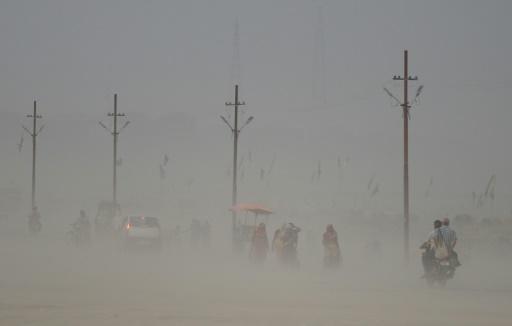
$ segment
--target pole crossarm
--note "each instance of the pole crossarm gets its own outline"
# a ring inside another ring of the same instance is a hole
[[[243,106],[246,105],[245,101],[241,101],[241,102],[236,99],[235,102],[227,102],[226,101],[225,106],[233,106],[237,111],[239,106]],[[237,133],[238,134],[239,134],[241,130],[245,125],[240,128],[233,128],[227,121],[225,121],[231,129],[234,134],[235,130]],[[238,121],[236,121],[235,124],[236,127],[238,125]],[[238,95],[235,96],[238,97]],[[224,118],[223,120],[225,120]]]
[[[404,80],[404,78],[403,77],[399,75],[395,75],[394,77],[393,75],[393,80]],[[417,76],[413,76],[409,75],[408,80],[415,81],[419,80]]]
[[[234,105],[241,106],[245,105],[247,104],[243,101],[241,102],[235,102],[237,103],[230,102],[226,102],[225,105],[228,106],[236,106]]]
[[[394,81],[405,81],[403,76],[398,75],[394,75],[393,78]],[[406,79],[409,81],[417,81],[418,79],[418,77],[417,76],[413,76],[409,75],[410,76]],[[411,106],[408,100],[408,103],[402,103],[399,105],[403,107],[407,106],[407,109],[411,108]]]

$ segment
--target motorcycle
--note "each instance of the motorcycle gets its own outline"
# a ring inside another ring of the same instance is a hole
[[[441,260],[435,259],[432,265],[432,269],[426,274],[425,278],[428,286],[433,286],[437,283],[439,286],[444,287],[449,279],[452,279],[454,276],[455,268],[452,267],[449,261],[445,259]]]
[[[446,282],[454,277],[455,269],[451,262],[449,258],[439,259],[435,257],[434,251],[425,244],[420,248],[424,250],[422,254],[423,262],[425,270],[425,274],[424,277],[428,286],[431,287],[437,284],[442,287],[446,286]]]

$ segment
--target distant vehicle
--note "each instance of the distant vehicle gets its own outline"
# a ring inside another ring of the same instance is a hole
[[[121,241],[124,249],[132,249],[137,247],[141,248],[145,247],[158,250],[161,249],[162,243],[162,234],[158,218],[154,217],[134,216],[124,218],[121,227]]]

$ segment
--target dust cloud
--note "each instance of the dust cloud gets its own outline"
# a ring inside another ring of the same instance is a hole
[[[507,325],[511,317],[510,242],[488,236],[498,229],[510,231],[511,225],[475,224],[459,226],[459,251],[463,265],[444,288],[428,288],[420,277],[422,273],[419,255],[411,255],[409,265],[403,265],[399,226],[390,228],[385,216],[375,216],[372,224],[361,223],[360,217],[317,220],[292,220],[301,227],[298,252],[301,265],[297,270],[284,269],[271,254],[263,265],[255,265],[249,261],[246,254],[233,254],[231,250],[229,224],[211,219],[212,231],[210,244],[192,246],[186,218],[174,222],[182,225],[183,232],[178,236],[171,237],[175,225],[168,223],[163,227],[164,243],[162,251],[138,250],[126,252],[113,240],[95,238],[90,246],[77,248],[68,244],[56,225],[46,224],[43,232],[32,238],[17,220],[2,221],[0,254],[2,265],[0,284],[0,324],[5,325],[317,325],[428,325],[441,322],[453,325]],[[343,262],[339,270],[324,270],[322,264],[321,225],[333,221],[339,233]],[[275,220],[267,221],[269,234],[285,220],[275,215]],[[369,246],[370,239],[380,240],[377,248]],[[413,244],[418,244],[420,239],[414,239]]]
[[[423,325],[512,325],[512,161],[510,123],[512,1],[453,0],[449,1],[220,0],[170,1],[99,0],[77,1],[50,0],[26,1],[1,0],[0,15],[0,325],[76,326],[87,325],[276,325],[283,326],[360,325],[398,326]],[[239,85],[239,126],[244,126],[239,135],[237,171],[238,203],[258,204],[274,212],[268,216],[238,213],[239,224],[252,227],[265,222],[268,241],[285,222],[299,226],[297,247],[299,266],[282,266],[274,249],[260,265],[250,261],[248,240],[242,250],[234,252],[232,240],[233,107],[235,83]],[[458,238],[456,249],[462,264],[445,286],[425,284],[419,247],[431,232],[433,220],[449,217]],[[409,82],[410,253],[404,258],[403,177],[403,86],[404,49],[408,49],[408,73],[419,78]],[[157,217],[161,227],[161,241],[152,248],[125,248],[120,238],[123,217]],[[45,126],[38,135],[35,201],[41,216],[42,231],[31,235],[27,223],[31,207],[32,139],[21,126],[31,127],[32,102],[37,100],[38,126]],[[117,172],[117,198],[120,208],[109,232],[95,232],[95,222],[101,204],[113,200],[113,164]],[[330,223],[337,230],[342,263],[335,269],[324,269],[323,233]],[[74,242],[72,225],[83,209],[92,227],[90,242]],[[114,95],[118,94],[119,132],[117,162],[113,162],[112,118]],[[191,228],[194,219],[210,225],[210,234],[196,242]]]

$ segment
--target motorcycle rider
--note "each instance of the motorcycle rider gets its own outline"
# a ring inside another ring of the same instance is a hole
[[[444,218],[442,221],[442,226],[440,229],[441,234],[446,244],[449,254],[449,260],[451,265],[455,268],[461,265],[458,259],[458,255],[455,251],[454,248],[457,242],[457,238],[456,233],[450,226],[450,222],[449,218]]]
[[[430,232],[428,236],[428,240],[421,245],[420,248],[425,250],[422,254],[422,263],[424,271],[424,277],[431,272],[434,266],[434,262],[436,258],[436,240],[440,235],[440,229],[443,223],[439,220],[434,220],[434,230]]]
[[[323,235],[322,243],[324,247],[324,267],[337,267],[339,264],[341,259],[340,250],[339,246],[337,233],[334,228],[332,224],[326,226],[326,230]]]

